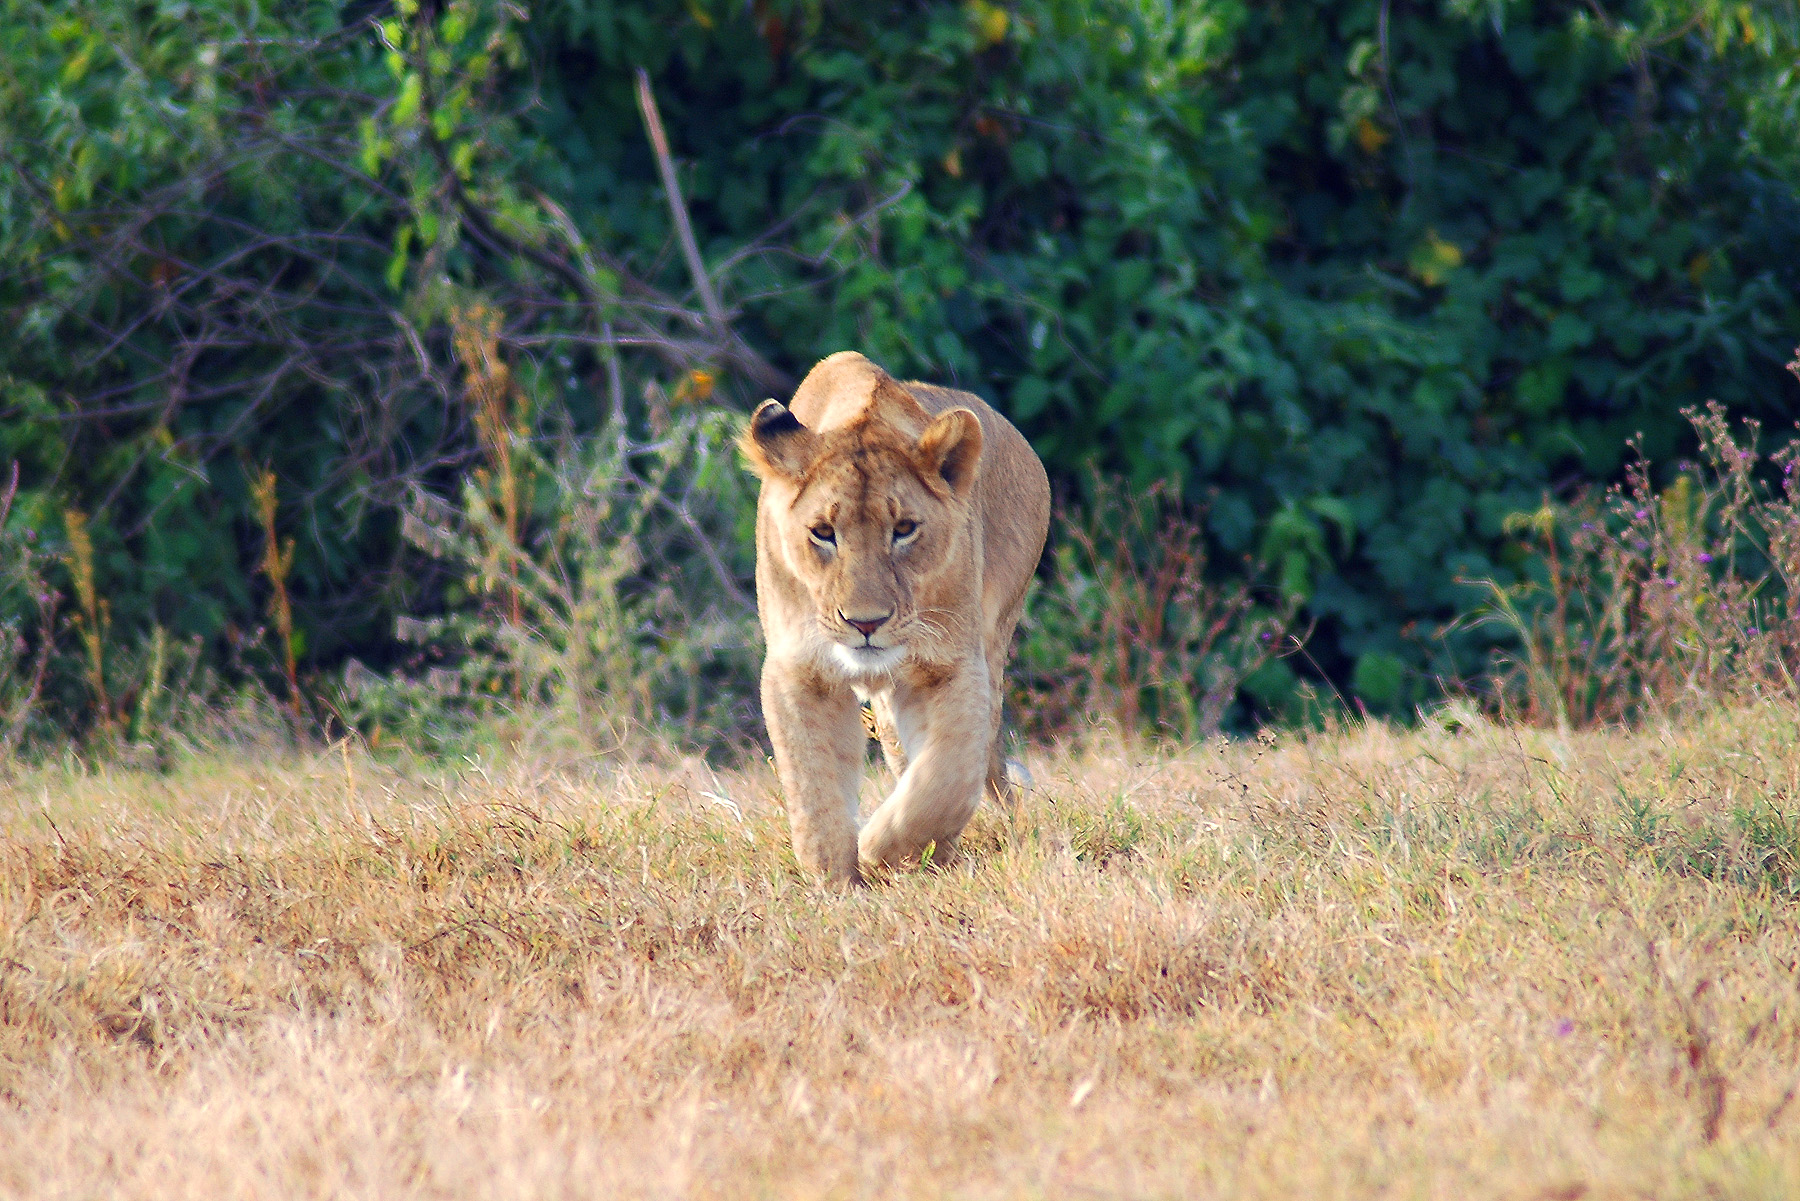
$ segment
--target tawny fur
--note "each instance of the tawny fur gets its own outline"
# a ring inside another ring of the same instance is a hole
[[[841,883],[861,880],[861,867],[915,861],[929,845],[939,861],[948,857],[986,787],[999,801],[1012,801],[1000,739],[1003,676],[1013,632],[1048,529],[1050,496],[1044,468],[1021,433],[971,393],[893,379],[860,354],[841,351],[815,365],[786,407],[770,400],[756,412],[742,448],[762,482],[757,520],[757,599],[766,641],[762,699],[798,858],[806,868]],[[858,831],[857,804],[867,732],[857,710],[868,700],[885,757],[898,778],[892,792]]]

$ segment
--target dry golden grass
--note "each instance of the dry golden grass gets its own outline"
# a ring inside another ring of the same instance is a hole
[[[958,864],[837,896],[797,876],[767,770],[714,777],[697,764],[474,767],[440,778],[331,754],[196,762],[169,775],[44,769],[0,785],[0,1193],[24,1197],[1090,1196],[1789,1197],[1800,1193],[1798,956],[1800,753],[1794,712],[1767,708],[1640,736],[1371,730],[1162,756],[1101,750],[1038,757],[1035,790],[1016,828],[984,811]]]

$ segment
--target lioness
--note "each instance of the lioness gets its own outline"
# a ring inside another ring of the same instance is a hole
[[[1003,672],[1026,589],[1047,538],[1050,496],[1045,470],[1025,438],[989,405],[970,393],[894,379],[857,352],[838,352],[815,365],[786,406],[769,399],[752,416],[741,446],[761,482],[756,533],[756,591],[767,648],[761,683],[763,707],[787,804],[795,853],[803,866],[836,882],[861,882],[860,864],[892,865],[919,857],[928,845],[943,860],[980,801],[984,782],[1000,801],[1011,800],[1000,736]],[[899,779],[890,795],[858,832],[857,807],[866,737],[858,700],[869,701],[886,760]]]

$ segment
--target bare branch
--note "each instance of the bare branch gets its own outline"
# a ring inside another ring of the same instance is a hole
[[[641,67],[636,70],[636,89],[638,102],[655,155],[680,245],[705,311],[717,330],[723,334],[727,328],[726,317],[700,255],[685,205],[681,195],[666,136],[646,71]]]

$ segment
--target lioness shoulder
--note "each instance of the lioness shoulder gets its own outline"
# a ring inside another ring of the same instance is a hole
[[[770,399],[756,411],[742,442],[746,460],[762,481],[756,526],[757,602],[767,648],[762,677],[763,707],[788,808],[796,854],[804,866],[836,881],[860,880],[860,865],[903,863],[933,844],[947,855],[987,787],[1000,797],[1009,792],[999,738],[1003,675],[1015,626],[1047,534],[1051,497],[1043,466],[1022,434],[982,399],[958,390],[896,380],[860,354],[842,351],[816,364],[786,406]],[[866,734],[859,715],[860,702],[869,701],[896,785],[859,831],[856,807]]]

